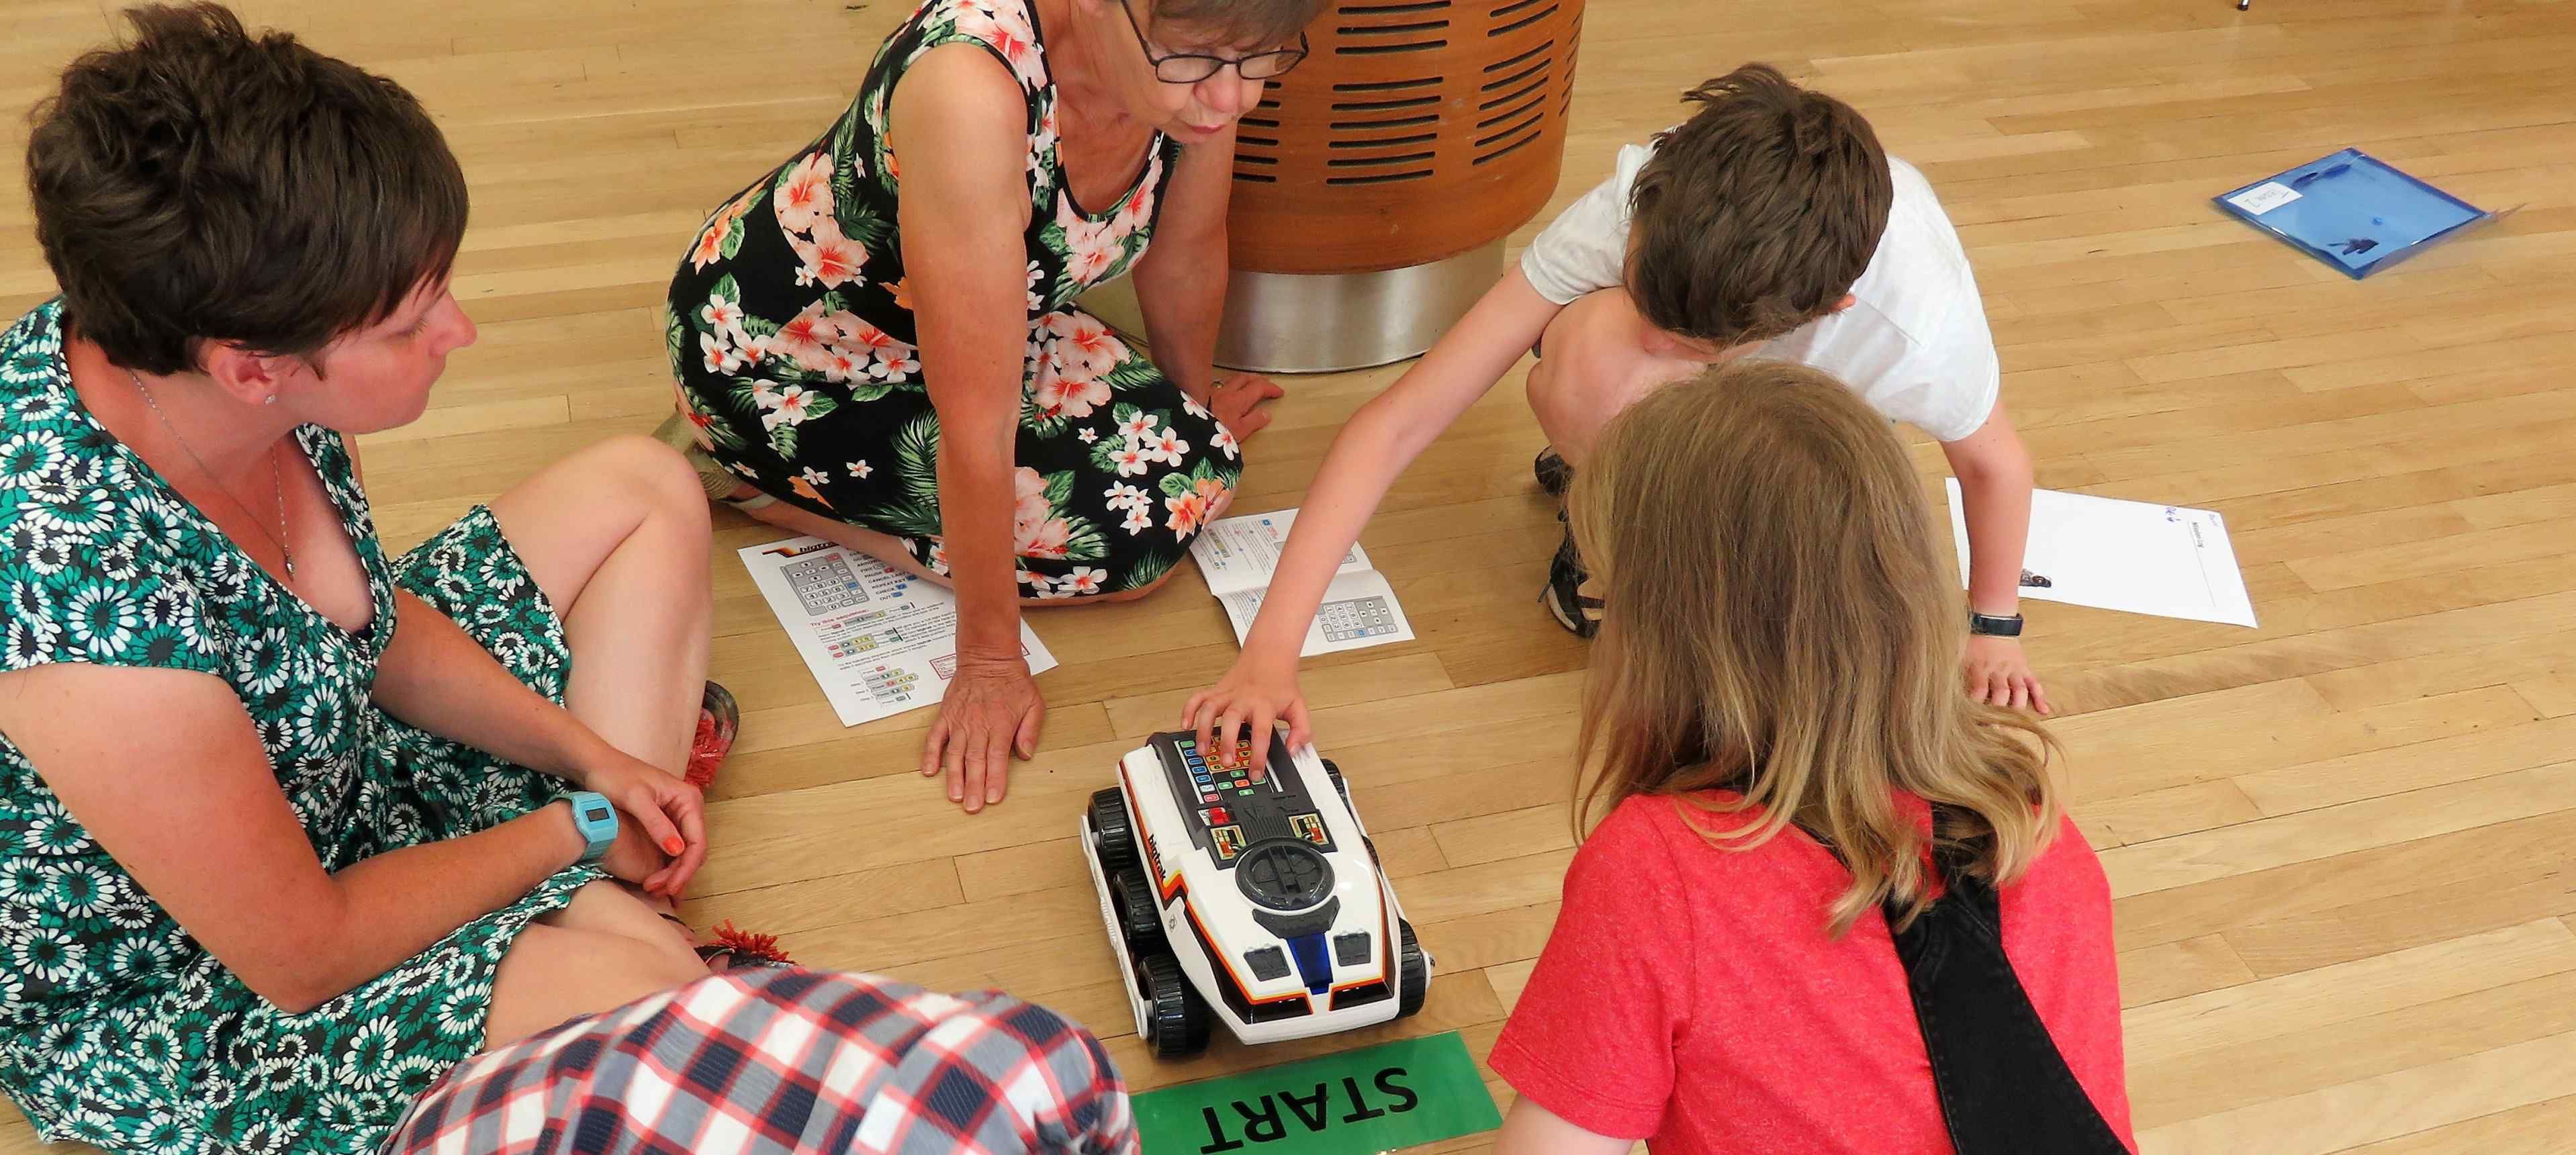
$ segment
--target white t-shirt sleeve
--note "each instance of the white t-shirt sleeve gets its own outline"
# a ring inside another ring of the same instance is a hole
[[[1940,326],[1931,342],[1919,348],[1901,372],[1888,380],[1892,395],[1881,411],[1914,425],[1940,442],[1958,441],[1977,431],[1989,418],[2000,396],[1999,362],[1980,300],[1972,294],[1962,301],[1949,322]]]
[[[1940,442],[1956,441],[1978,430],[1990,415],[2000,391],[1999,365],[1981,309],[1972,295],[1948,315],[1929,324],[1917,323],[1929,340],[1912,339],[1868,300],[1857,301],[1850,309],[1819,320],[1768,346],[1762,355],[1803,362],[1824,370],[1851,386],[1874,410],[1891,420],[1915,426]]]
[[[1821,368],[1848,384],[1884,417],[1915,426],[1939,441],[1955,441],[1974,433],[1990,416],[2000,392],[1999,363],[1980,294],[1954,230],[1928,184],[1912,167],[1891,159],[1897,187],[1887,229],[1867,270],[1852,289],[1855,304],[1770,343],[1761,354]]]
[[[1593,291],[1623,285],[1630,219],[1630,197],[1637,171],[1653,153],[1646,145],[1623,146],[1613,174],[1562,211],[1523,252],[1520,264],[1525,277],[1543,297],[1563,306]]]

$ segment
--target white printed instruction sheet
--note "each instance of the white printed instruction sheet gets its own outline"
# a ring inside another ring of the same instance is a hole
[[[955,671],[957,621],[955,596],[946,589],[893,568],[869,556],[812,536],[740,549],[739,556],[845,726],[857,725],[941,701]],[[1058,663],[1023,620],[1020,641],[1032,675],[1052,668]]]
[[[1248,635],[1274,573],[1298,511],[1291,509],[1229,518],[1209,523],[1189,547],[1211,590],[1222,603],[1240,643]],[[1300,652],[1303,657],[1412,640],[1415,636],[1388,581],[1370,566],[1365,552],[1355,543],[1335,573]]]
[[[2020,597],[2149,615],[2256,627],[2256,618],[2223,519],[2213,511],[2036,489]],[[1971,561],[1959,484],[1951,478],[1946,483],[1955,546],[1963,582]]]

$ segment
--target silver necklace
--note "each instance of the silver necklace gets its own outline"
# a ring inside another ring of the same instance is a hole
[[[149,388],[135,372],[129,369],[129,376],[159,421],[170,433],[183,451],[217,489],[246,513],[254,512],[216,476],[162,411]],[[274,445],[268,454],[277,509],[278,532],[270,535],[265,526],[254,523],[278,548],[283,556],[287,577],[291,581],[296,573],[296,560],[291,547],[286,542],[288,523],[283,501],[282,480]]]

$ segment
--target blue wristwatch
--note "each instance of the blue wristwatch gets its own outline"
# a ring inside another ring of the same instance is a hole
[[[598,862],[613,844],[619,832],[619,818],[615,806],[597,792],[579,791],[563,796],[571,803],[576,830],[586,839],[586,847],[577,864],[586,865]]]

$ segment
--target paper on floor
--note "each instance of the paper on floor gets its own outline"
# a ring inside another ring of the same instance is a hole
[[[812,536],[740,549],[742,561],[845,726],[853,726],[941,701],[955,668],[957,614],[953,593],[862,554]],[[1032,674],[1054,668],[1056,661],[1024,620],[1021,625],[1021,646]]]
[[[1229,518],[1209,523],[1190,548],[1209,586],[1224,607],[1240,643],[1248,635],[1298,512],[1291,509]],[[1364,551],[1355,543],[1338,569],[1310,626],[1300,656],[1311,656],[1412,640],[1415,636],[1388,581],[1371,567]]]
[[[2212,511],[2036,489],[2020,597],[2151,615],[2254,627],[2258,624],[2221,515]],[[1971,562],[1959,483],[1950,478],[1946,484],[1955,547],[1963,583]]]

